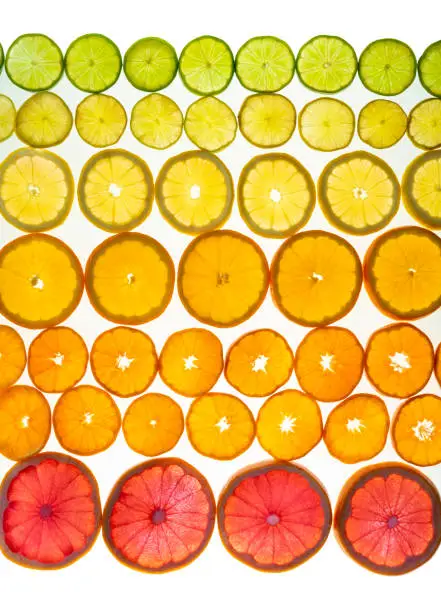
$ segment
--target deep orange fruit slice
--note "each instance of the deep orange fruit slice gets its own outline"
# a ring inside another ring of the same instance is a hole
[[[104,510],[103,523],[103,533],[106,544],[117,559],[129,567],[146,572],[165,572],[181,568],[196,559],[203,551],[209,542],[214,528],[216,505],[210,486],[204,477],[192,466],[179,459],[168,458],[152,460],[141,464],[125,473],[117,482],[110,495]]]
[[[43,453],[15,465],[6,475],[2,483],[0,493],[0,545],[5,556],[22,566],[39,569],[57,569],[71,564],[90,550],[94,543],[101,525],[101,510],[98,486],[94,477],[88,468],[78,460],[60,453]]]
[[[12,385],[19,379],[25,368],[26,364],[26,351],[24,343],[20,335],[11,327],[4,325],[0,325],[0,392]]]
[[[292,569],[309,559],[323,546],[328,536],[332,522],[332,511],[328,497],[323,487],[311,473],[293,464],[272,462],[258,465],[236,474],[223,490],[218,503],[218,523],[221,539],[226,548],[234,557],[255,569],[276,572]]]

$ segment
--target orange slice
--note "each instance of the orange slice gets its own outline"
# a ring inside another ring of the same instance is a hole
[[[20,335],[12,328],[4,325],[0,325],[0,393],[5,389],[16,382],[20,377],[24,370],[26,365],[26,351],[24,343]]]
[[[435,375],[441,387],[441,342],[436,352],[435,361],[435,365],[434,369]]]

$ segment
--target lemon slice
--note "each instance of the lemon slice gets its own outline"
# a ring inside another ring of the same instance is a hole
[[[334,151],[347,147],[352,140],[355,129],[355,117],[351,108],[346,104],[340,100],[326,97],[322,97],[308,103],[302,110],[299,116],[299,131],[302,138],[308,146],[319,151]]]
[[[112,40],[101,34],[86,34],[73,41],[66,52],[65,61],[66,75],[75,87],[83,91],[94,93],[99,93],[108,89],[118,80],[122,66],[121,55],[118,48]]]
[[[24,34],[13,42],[7,52],[5,63],[5,69],[11,81],[20,88],[30,91],[40,91],[52,88],[59,80],[63,73],[63,56],[61,50],[53,40],[44,34]]]
[[[415,55],[409,46],[404,42],[390,38],[374,41],[365,48],[359,59],[359,73],[360,79],[366,88],[377,94],[387,96],[397,95],[407,89],[415,79],[417,66]]]
[[[62,99],[54,93],[50,92],[40,92],[35,94],[25,101],[18,111],[16,119],[16,133],[18,138],[28,145],[37,148],[43,148],[57,145],[64,141],[70,133],[73,123],[72,113]]]
[[[293,79],[295,68],[295,57],[289,45],[284,41],[273,36],[258,36],[247,41],[238,51],[235,62],[236,75],[242,85],[249,90],[257,92],[276,92],[285,87]]]
[[[407,129],[408,136],[414,145],[422,149],[427,150],[433,149],[441,146],[441,99],[430,98],[421,102],[412,108],[409,114]]]
[[[174,101],[164,95],[153,93],[143,98],[136,103],[132,110],[130,127],[133,134],[141,143],[151,148],[158,149],[165,149],[171,146],[177,142],[181,136],[183,127],[183,117],[181,111]]]
[[[0,94],[0,143],[7,139],[13,134],[15,130],[16,120],[16,111],[15,106],[11,99],[4,95]]]
[[[103,94],[92,94],[84,99],[78,106],[76,111],[75,122],[77,130],[81,138],[87,143],[97,148],[109,146],[116,144],[124,133],[127,122],[127,117],[123,106],[114,97]]]
[[[151,92],[160,90],[168,86],[175,78],[178,68],[178,60],[175,49],[166,41],[160,38],[154,37],[148,37],[135,42],[127,51],[124,58],[124,70],[127,78],[132,85],[138,89]]]
[[[402,182],[403,199],[407,210],[417,221],[429,227],[437,230],[441,229],[441,151],[432,151],[423,154],[414,159],[405,171]]]
[[[441,40],[433,43],[424,51],[418,63],[418,70],[421,83],[424,88],[433,96],[441,96]]]
[[[241,132],[246,139],[253,145],[263,148],[270,148],[280,146],[286,143],[291,137],[294,131],[296,123],[296,111],[290,100],[279,94],[256,94],[248,97],[244,101],[240,110],[238,119]]]
[[[371,147],[379,149],[389,148],[399,142],[406,132],[407,124],[407,117],[400,105],[393,101],[378,99],[370,102],[363,107],[359,114],[357,127],[359,138]]]
[[[234,58],[230,47],[221,39],[211,36],[202,36],[191,41],[184,47],[179,60],[179,67],[180,75],[185,86],[193,93],[204,96],[219,94],[227,88],[234,74]]]
[[[235,115],[229,106],[217,98],[208,96],[199,99],[192,103],[187,110],[184,125],[185,132],[192,143],[201,149],[213,152],[219,151],[225,148],[232,143],[235,138],[237,129],[237,123]]]

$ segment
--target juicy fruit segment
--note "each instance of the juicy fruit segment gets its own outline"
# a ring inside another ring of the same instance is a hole
[[[151,148],[163,150],[176,143],[182,135],[183,119],[181,111],[174,101],[164,95],[153,93],[143,98],[136,103],[132,110],[130,127],[133,134],[141,143]]]
[[[6,140],[15,132],[16,118],[16,111],[15,106],[12,100],[8,97],[0,93],[0,143]]]
[[[8,387],[12,385],[19,379],[25,368],[26,362],[26,349],[23,341],[20,335],[11,327],[4,325],[0,325],[0,394]]]
[[[61,51],[53,40],[42,34],[25,34],[16,39],[9,48],[5,62],[5,68],[9,78],[17,86],[30,91],[39,91],[49,89],[55,85],[62,76],[63,68],[63,56]]]
[[[436,148],[441,145],[441,100],[430,98],[419,103],[410,111],[407,129],[408,135],[413,144],[421,149],[428,150]]]
[[[403,177],[402,182],[403,199],[407,210],[418,222],[436,230],[441,228],[441,151],[426,152],[413,160],[406,170]]]
[[[365,143],[374,148],[381,149],[388,148],[399,142],[406,132],[407,126],[407,115],[398,103],[388,100],[377,99],[370,102],[361,109],[358,118],[358,134],[360,139]]]
[[[71,43],[65,55],[65,68],[67,76],[74,86],[83,91],[97,93],[107,90],[117,81],[121,71],[122,63],[120,52],[114,42],[104,35],[98,34],[88,34],[81,36]]]
[[[184,48],[179,59],[179,69],[180,75],[186,87],[195,94],[203,96],[209,96],[220,93],[226,89],[234,75],[234,58],[230,47],[222,40],[213,36],[206,35],[190,41]]]
[[[302,138],[309,147],[321,151],[333,151],[347,147],[350,143],[353,137],[355,129],[355,118],[352,109],[342,101],[331,98],[321,97],[306,104],[299,116],[299,131]]]
[[[276,92],[286,86],[293,79],[295,67],[295,59],[292,51],[286,42],[272,36],[260,36],[248,40],[238,51],[235,62],[236,75],[242,85],[250,90],[258,92]]]
[[[441,96],[441,41],[437,41],[428,46],[420,58],[418,64],[418,69],[420,81],[424,88],[433,96]]]
[[[176,75],[178,67],[178,59],[175,50],[169,43],[162,39],[154,37],[148,37],[135,42],[127,51],[124,58],[124,71],[129,82],[135,87],[143,91],[157,91],[166,87],[172,82]]]
[[[75,121],[76,128],[80,136],[84,141],[92,146],[99,148],[113,145],[117,143],[123,134],[127,123],[127,117],[123,106],[114,97],[103,94],[92,94],[81,101],[76,110]]]
[[[217,98],[208,96],[198,99],[189,106],[186,113],[184,125],[185,131],[191,142],[201,149],[213,152],[219,151],[225,148],[232,143],[235,138],[237,129],[237,123],[235,115],[229,106]]]
[[[359,59],[359,76],[365,87],[374,93],[386,96],[392,96],[401,93],[411,85],[416,75],[416,58],[410,47],[404,42],[393,39],[382,39],[369,44],[362,53]]]
[[[64,101],[57,94],[50,92],[41,92],[35,94],[26,100],[18,110],[16,118],[16,134],[18,138],[28,145],[35,148],[42,148],[54,146],[63,142],[69,134],[72,128],[73,122],[72,113]]]
[[[238,118],[240,130],[242,134],[251,144],[263,148],[271,148],[280,146],[286,143],[291,137],[294,131],[296,123],[296,111],[294,106],[288,98],[279,94],[255,94],[246,98],[241,107]]]

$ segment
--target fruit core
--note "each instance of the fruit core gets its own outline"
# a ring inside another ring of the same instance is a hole
[[[266,373],[266,367],[269,360],[270,359],[266,356],[262,354],[257,357],[253,362],[252,360],[252,371],[255,372],[262,372]]]
[[[52,506],[49,504],[44,504],[40,506],[39,514],[42,519],[47,519],[51,517],[53,512]]]
[[[363,188],[356,186],[353,190],[353,195],[356,200],[360,199],[361,200],[366,200],[368,197],[368,192]]]
[[[60,366],[60,368],[63,364],[64,359],[64,355],[62,353],[58,352],[56,352],[53,357],[50,357],[49,360],[53,362],[56,366]]]
[[[37,275],[33,275],[30,279],[30,282],[33,288],[35,289],[42,290],[44,287],[44,283],[42,279]]]
[[[322,369],[325,373],[327,371],[331,372],[334,372],[332,365],[334,359],[334,355],[326,353],[320,356],[320,365]]]
[[[28,186],[28,191],[31,197],[38,197],[40,194],[40,189],[37,185],[30,183]]]
[[[418,421],[416,425],[412,429],[416,438],[422,442],[431,440],[435,432],[435,427],[432,421],[425,419],[421,420],[423,421]]]
[[[282,420],[279,426],[281,432],[284,433],[292,433],[294,430],[296,423],[296,417],[293,417],[288,415],[284,415]]]
[[[409,361],[409,356],[405,353],[400,352],[396,351],[394,355],[389,355],[389,364],[393,371],[398,373],[402,373],[406,370],[410,369],[411,365]]]
[[[362,429],[366,427],[365,426],[361,420],[355,417],[353,418],[348,418],[346,425],[347,430],[352,433],[361,433]]]
[[[279,190],[274,188],[270,190],[270,199],[275,203],[279,203],[281,200],[281,194]]]
[[[199,185],[195,184],[191,186],[190,191],[190,198],[194,200],[199,199],[201,196],[201,189]]]
[[[153,512],[151,518],[153,524],[158,525],[162,523],[166,520],[166,514],[164,510],[160,508],[153,510]]]
[[[120,196],[122,192],[122,188],[116,184],[114,183],[110,183],[108,189],[109,193],[115,198],[121,197]]]
[[[280,518],[277,514],[273,513],[272,513],[268,515],[266,519],[267,524],[271,526],[275,526],[280,522]]]
[[[198,359],[195,355],[189,355],[188,357],[184,357],[183,359],[184,365],[184,370],[186,371],[194,369],[198,369],[198,365],[194,362],[198,361]]]
[[[83,424],[88,425],[89,425],[92,423],[94,415],[94,413],[90,412],[85,412],[83,416]]]
[[[129,358],[126,353],[125,353],[118,355],[116,361],[116,367],[122,371],[124,372],[125,371],[129,368],[131,364],[135,359],[133,358]]]
[[[226,416],[224,416],[220,418],[220,419],[216,424],[215,426],[218,427],[220,433],[222,433],[226,431],[230,428],[231,425],[228,420]]]
[[[30,416],[26,415],[20,418],[20,426],[25,429],[29,427],[30,420]]]

